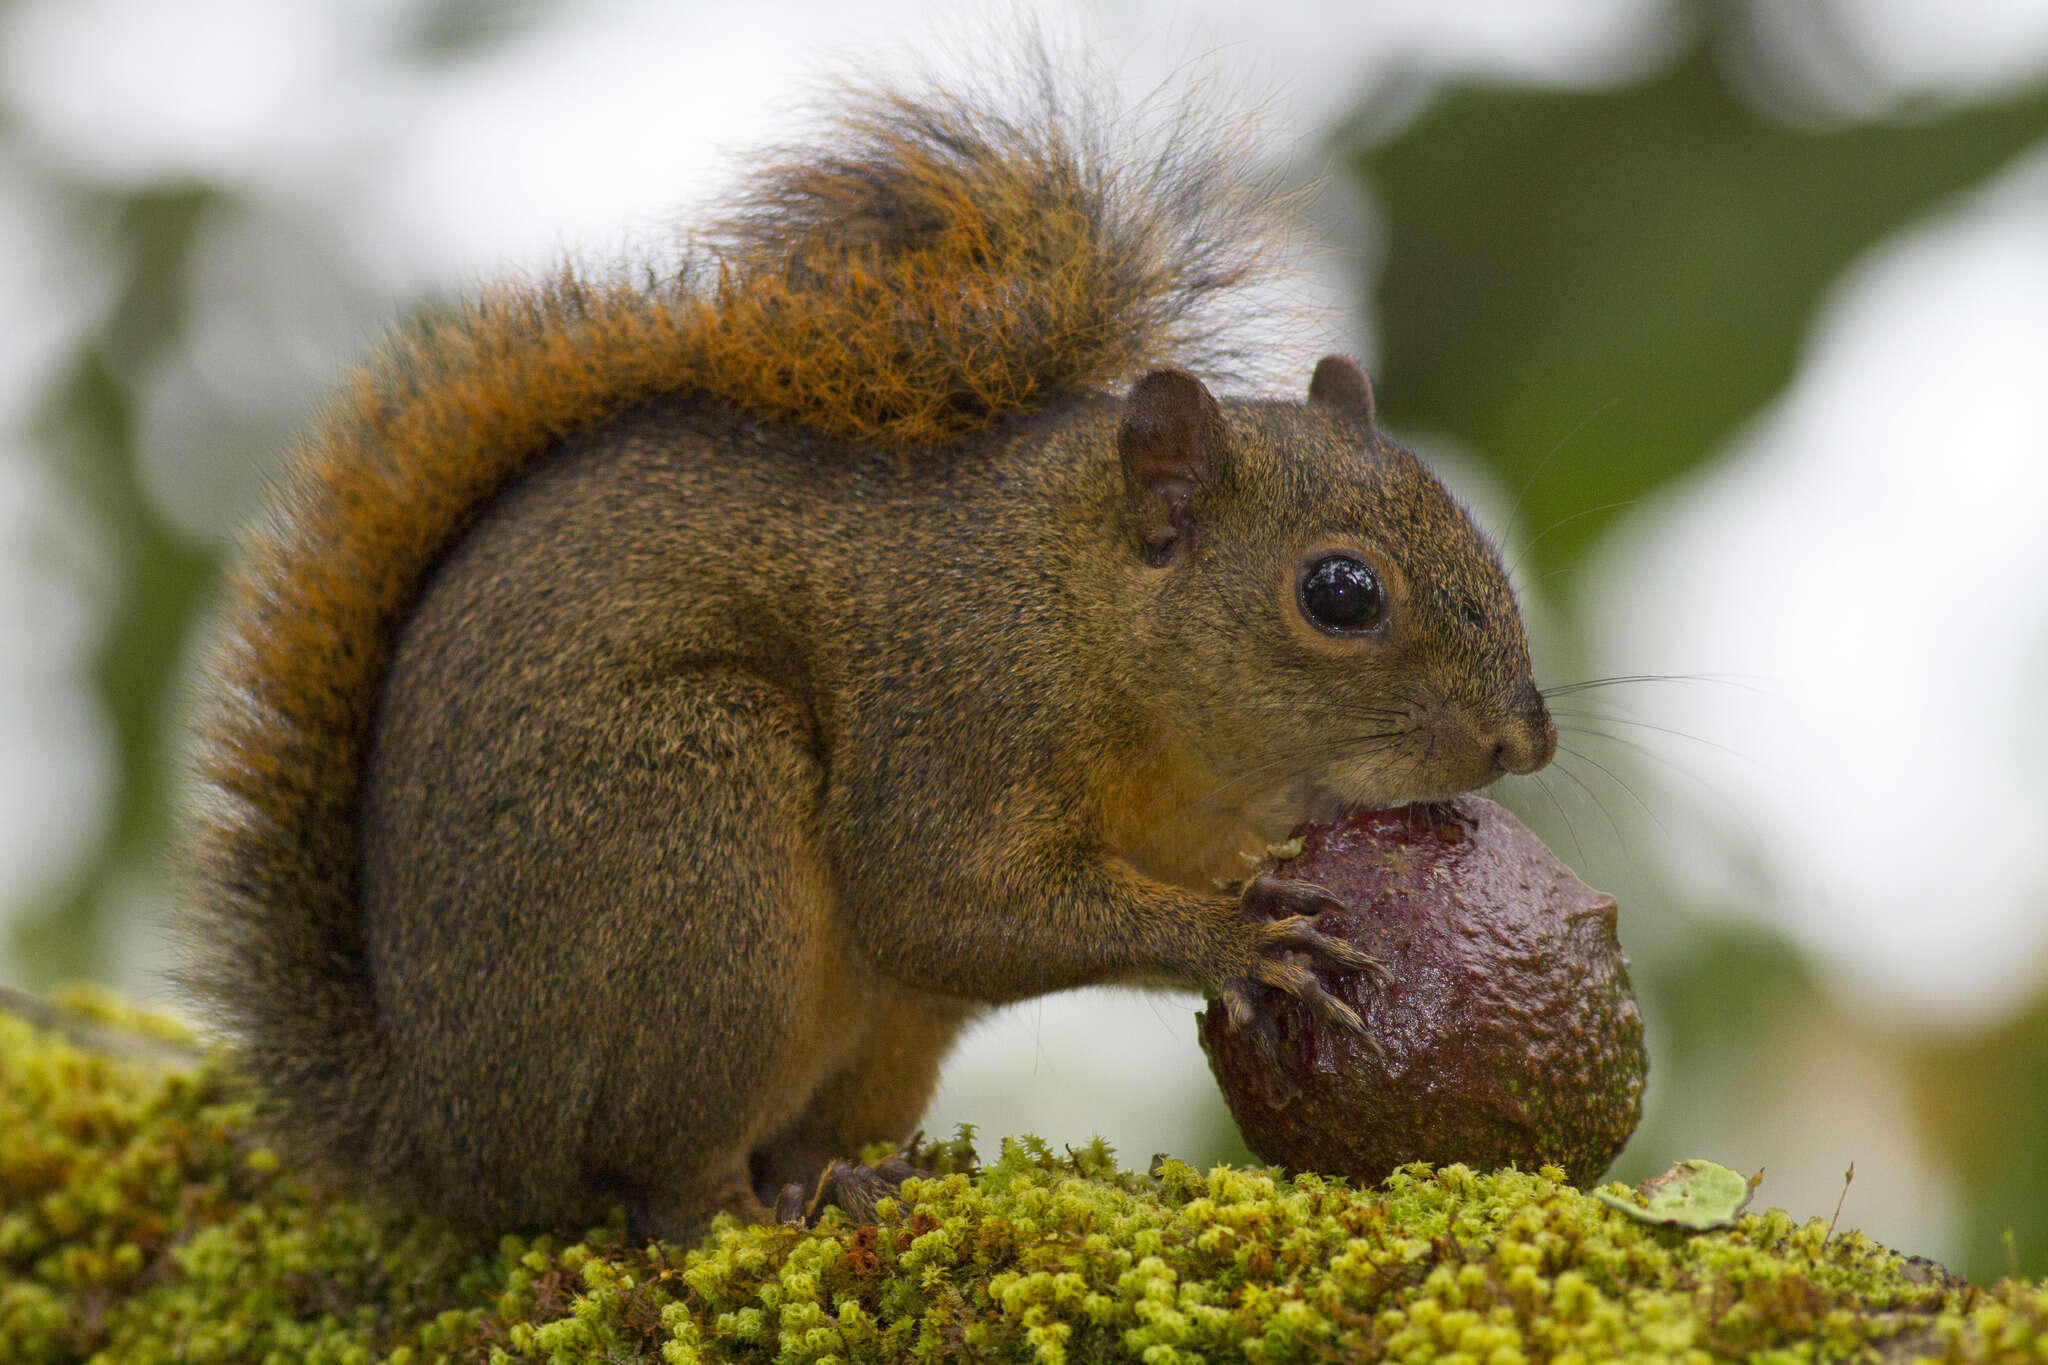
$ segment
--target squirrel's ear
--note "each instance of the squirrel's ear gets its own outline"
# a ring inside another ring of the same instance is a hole
[[[1370,429],[1376,428],[1374,398],[1369,379],[1353,361],[1341,355],[1327,355],[1316,364],[1308,390],[1309,400],[1329,408],[1342,417]]]
[[[1139,378],[1127,398],[1117,438],[1132,522],[1150,565],[1164,565],[1192,542],[1196,528],[1194,505],[1198,490],[1222,482],[1229,457],[1227,429],[1215,400],[1197,378],[1182,370],[1160,369]]]

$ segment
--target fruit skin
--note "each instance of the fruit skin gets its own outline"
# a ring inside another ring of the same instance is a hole
[[[1367,1030],[1358,1036],[1328,1028],[1293,999],[1267,991],[1257,1025],[1233,1028],[1220,1001],[1198,1016],[1203,1047],[1246,1142],[1260,1158],[1284,1167],[1375,1183],[1407,1161],[1460,1162],[1479,1168],[1561,1166],[1576,1185],[1589,1185],[1604,1172],[1638,1123],[1646,1067],[1642,1023],[1616,936],[1616,902],[1586,886],[1505,808],[1468,795],[1446,804],[1363,812],[1297,831],[1302,850],[1274,872],[1324,887],[1346,905],[1317,917],[1317,926],[1374,955],[1385,972],[1317,970],[1331,992],[1356,1008]]]

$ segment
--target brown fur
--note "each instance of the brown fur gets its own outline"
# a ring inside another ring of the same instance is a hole
[[[914,1123],[951,1037],[976,1005],[1107,979],[1318,990],[1288,958],[1305,931],[1202,891],[1203,875],[1325,800],[1440,796],[1548,756],[1547,728],[1499,561],[1425,471],[1374,432],[1365,380],[1340,361],[1317,377],[1329,403],[1220,408],[1187,376],[1147,379],[1156,396],[1121,413],[1094,390],[1171,354],[1205,354],[1204,307],[1246,280],[1261,255],[1257,206],[1232,150],[1180,144],[1135,167],[1102,154],[1104,130],[1048,100],[1019,122],[938,93],[865,95],[812,147],[777,154],[679,274],[498,290],[392,340],[323,415],[231,581],[225,634],[210,663],[192,832],[200,992],[238,1035],[288,1142],[479,1226],[573,1223],[624,1197],[646,1228],[686,1235],[716,1208],[746,1209],[831,1156]],[[1377,642],[1300,639],[1290,568],[1312,529],[1367,544],[1414,606]],[[1345,737],[1367,711],[1408,717],[1387,736]]]

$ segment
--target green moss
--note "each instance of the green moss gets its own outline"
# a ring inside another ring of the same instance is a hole
[[[1155,1177],[1118,1170],[1105,1146],[1056,1153],[1031,1138],[1009,1142],[991,1167],[912,1183],[873,1227],[832,1218],[810,1233],[725,1222],[697,1249],[633,1243],[616,1220],[574,1244],[512,1236],[480,1248],[431,1223],[357,1199],[285,1167],[251,1135],[251,1108],[212,1065],[168,1071],[90,1051],[0,1013],[0,1361],[54,1362],[786,1361],[1284,1362],[1335,1359],[1493,1362],[1657,1358],[2048,1360],[2048,1287],[2012,1282],[1978,1290],[1852,1234],[1767,1211],[1724,1231],[1694,1235],[1639,1224],[1543,1174],[1407,1167],[1374,1191],[1264,1171],[1162,1164]],[[100,1023],[136,1028],[138,1021],[102,1005]],[[957,1168],[958,1146],[928,1158]]]

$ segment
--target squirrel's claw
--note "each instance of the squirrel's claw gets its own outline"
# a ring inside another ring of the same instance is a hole
[[[1226,983],[1219,994],[1232,1028],[1242,1030],[1251,1028],[1260,1017],[1260,1013],[1255,1007],[1247,984],[1241,980]]]
[[[1277,1030],[1271,1014],[1258,1008],[1253,999],[1253,988],[1248,980],[1241,979],[1224,985],[1220,995],[1231,1028],[1247,1036],[1264,1059],[1269,1071],[1275,1075],[1284,1075],[1284,1069],[1279,1064],[1279,1042]]]
[[[1256,969],[1255,977],[1261,984],[1277,988],[1292,996],[1312,1012],[1328,1027],[1359,1035],[1366,1032],[1364,1022],[1351,1006],[1329,993],[1310,968],[1294,963],[1263,960]]]
[[[1325,915],[1344,913],[1349,908],[1329,890],[1315,884],[1264,873],[1248,881],[1239,902],[1241,913],[1256,922],[1263,921],[1258,952],[1261,961],[1278,952],[1292,951],[1306,954],[1320,963],[1340,970],[1371,970],[1385,976],[1385,965],[1342,937],[1328,931],[1321,922]]]
[[[1274,923],[1275,939],[1289,947],[1319,958],[1331,966],[1348,970],[1368,970],[1384,978],[1389,972],[1381,961],[1348,941],[1328,933],[1306,916],[1297,916]]]
[[[816,1226],[827,1207],[836,1204],[856,1225],[877,1222],[876,1205],[883,1199],[897,1196],[903,1183],[910,1178],[929,1178],[933,1173],[918,1167],[894,1153],[869,1166],[843,1159],[829,1162],[807,1201],[802,1185],[792,1182],[779,1193],[774,1210],[777,1222],[797,1227]]]
[[[1343,971],[1366,970],[1386,975],[1384,964],[1318,922],[1324,915],[1345,910],[1343,902],[1320,885],[1264,873],[1252,878],[1245,886],[1238,905],[1242,916],[1251,922],[1254,938],[1252,961],[1242,976],[1224,983],[1220,994],[1233,1027],[1250,1032],[1259,1047],[1271,1057],[1278,1045],[1269,1011],[1260,1008],[1257,993],[1261,987],[1282,991],[1299,1001],[1328,1028],[1363,1037],[1366,1026],[1354,1007],[1329,992],[1314,969],[1317,965]]]
[[[1245,884],[1240,903],[1247,912],[1258,918],[1279,919],[1285,916],[1315,916],[1327,911],[1341,911],[1347,908],[1345,903],[1325,888],[1306,881],[1280,877],[1272,873],[1260,873]]]

